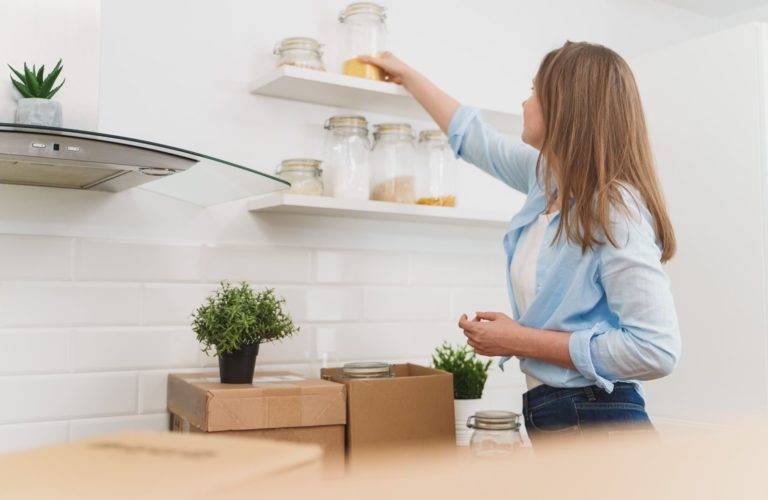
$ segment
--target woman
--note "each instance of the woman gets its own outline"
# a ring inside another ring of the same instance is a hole
[[[523,103],[524,123],[521,142],[502,135],[483,123],[476,109],[464,107],[390,53],[362,59],[386,70],[390,79],[403,85],[422,105],[447,135],[456,154],[528,196],[522,210],[514,216],[503,243],[507,254],[507,279],[515,320],[499,312],[479,312],[471,320],[464,314],[458,324],[478,354],[504,357],[518,356],[530,390],[522,397],[526,427],[533,443],[546,436],[616,428],[621,423],[651,428],[638,381],[664,377],[672,371],[680,354],[679,332],[669,281],[661,265],[675,254],[675,237],[655,172],[638,91],[630,68],[618,54],[600,45],[570,42],[546,55],[534,79],[531,96]]]

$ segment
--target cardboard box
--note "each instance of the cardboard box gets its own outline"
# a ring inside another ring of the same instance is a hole
[[[111,499],[160,498],[166,499],[223,498],[231,490],[236,490],[252,484],[254,489],[272,480],[289,481],[319,479],[321,451],[318,446],[302,445],[228,437],[172,434],[174,433],[141,432],[102,436],[77,442],[0,456],[0,496],[4,498]]]
[[[246,437],[264,438],[295,442],[304,442],[321,445],[325,451],[328,461],[344,460],[344,426],[346,422],[346,398],[344,385],[324,380],[310,379],[288,372],[256,372],[252,385],[242,384],[220,384],[218,376],[209,373],[171,374],[168,379],[168,409],[172,416],[172,429],[179,431],[221,433]]]
[[[347,390],[347,452],[351,456],[357,453],[399,444],[406,442],[411,445],[418,443],[444,445],[455,440],[453,389],[452,375],[446,372],[413,364],[394,364],[394,378],[343,380],[341,367],[321,369],[322,378],[346,384]]]

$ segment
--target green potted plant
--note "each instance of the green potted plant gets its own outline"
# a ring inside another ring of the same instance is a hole
[[[446,342],[437,347],[432,357],[432,364],[434,368],[453,373],[454,400],[456,435],[457,444],[461,446],[467,446],[472,433],[466,426],[467,419],[477,411],[481,409],[482,396],[491,363],[490,359],[484,362],[477,358],[476,353],[467,345],[458,345],[454,346]]]
[[[283,311],[284,299],[276,297],[273,289],[267,288],[261,291],[254,291],[246,282],[234,287],[229,282],[222,282],[217,290],[193,313],[193,330],[206,353],[215,352],[219,359],[220,377],[222,383],[252,383],[256,358],[261,343],[284,339],[299,331],[288,314]]]
[[[8,65],[12,72],[10,80],[22,97],[18,100],[15,122],[21,124],[62,127],[62,111],[61,104],[51,98],[60,90],[66,80],[62,80],[60,84],[56,85],[57,80],[63,68],[61,58],[52,71],[46,75],[44,65],[37,69],[35,65],[30,69],[25,61],[22,72]]]

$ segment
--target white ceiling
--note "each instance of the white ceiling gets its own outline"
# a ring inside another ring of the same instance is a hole
[[[745,10],[762,5],[768,4],[768,0],[659,0],[661,2],[694,12],[700,14],[712,17],[723,17]]]

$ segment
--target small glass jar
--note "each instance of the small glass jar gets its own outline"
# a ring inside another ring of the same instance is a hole
[[[473,455],[480,457],[497,457],[510,455],[523,446],[523,442],[520,432],[519,414],[507,411],[478,411],[467,420],[467,427],[474,430],[470,440],[470,447]]]
[[[379,81],[384,80],[384,74],[379,67],[359,61],[358,56],[363,55],[378,55],[386,50],[386,9],[378,4],[367,2],[349,4],[339,15],[339,20],[345,27],[345,44],[342,73],[349,75]]]
[[[416,204],[454,207],[456,204],[456,160],[447,138],[440,130],[425,130],[420,133],[418,148],[418,162],[416,170]]]
[[[388,363],[378,362],[355,362],[353,363],[346,363],[342,368],[342,375],[344,379],[377,379],[390,378],[394,377],[392,365]]]
[[[376,124],[374,132],[374,143],[371,155],[371,199],[376,200],[411,204],[416,201],[415,188],[415,161],[416,153],[411,125],[404,123]]]
[[[323,194],[322,170],[320,168],[321,161],[314,159],[299,158],[297,159],[287,159],[282,161],[276,172],[278,176],[291,184],[288,192],[293,194],[314,195],[319,196]]]
[[[370,176],[369,155],[370,147],[368,123],[364,117],[351,115],[332,116],[326,122],[324,127],[326,131],[324,153],[324,168],[323,180],[325,188],[325,195],[339,198],[367,200],[370,195]]]
[[[291,66],[322,71],[326,71],[322,59],[323,52],[321,44],[314,39],[305,37],[293,37],[282,40],[274,49],[274,54],[278,56],[277,67],[286,66]]]

